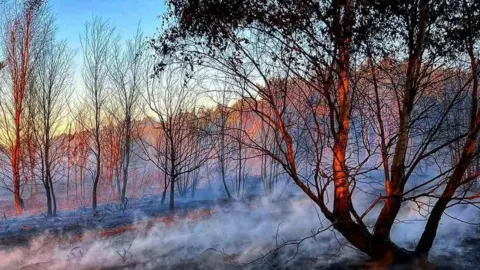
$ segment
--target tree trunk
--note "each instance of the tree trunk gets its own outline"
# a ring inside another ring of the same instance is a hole
[[[169,142],[170,149],[169,154],[170,152],[170,172],[169,176],[170,180],[170,197],[169,208],[170,210],[174,210],[174,200],[175,192],[174,194],[175,187],[175,183],[177,179],[176,170],[176,155],[174,142],[172,136],[169,137],[170,143]]]
[[[54,216],[56,216],[57,211],[56,198],[54,190],[53,183],[52,179],[50,177],[50,186],[52,198],[52,206],[53,204],[52,211],[53,209],[52,214]]]
[[[338,131],[334,138],[333,153],[333,164],[332,164],[334,183],[334,198],[333,211],[341,221],[347,220],[345,221],[351,220],[350,211],[352,206],[351,201],[351,196],[349,188],[348,175],[348,169],[346,165],[346,150],[348,139],[350,120],[349,80],[348,77],[349,55],[347,47],[340,50],[339,73],[339,84],[337,90],[339,98],[339,109],[337,121],[338,127]]]
[[[226,181],[224,166],[222,163],[221,168],[221,175],[224,188],[226,192],[227,198],[230,199],[231,199],[231,195],[228,188]]]
[[[226,130],[225,129],[225,125],[226,119],[224,119],[225,117],[225,113],[222,104],[221,121],[222,121],[220,143],[220,151],[219,162],[222,181],[226,194],[228,199],[231,199],[231,195],[226,182],[226,166],[225,145],[225,134]]]
[[[75,194],[75,201],[79,200],[78,199],[78,192],[77,175],[77,169],[76,162],[73,166],[74,174],[74,178]]]
[[[168,168],[168,155],[169,155],[168,151],[169,147],[168,145],[168,141],[165,134],[164,133],[165,139],[165,158],[164,163],[165,161],[164,179],[164,186],[161,203],[163,205],[165,202],[167,189],[170,182],[169,180],[167,183],[167,179],[168,175],[167,176]]]
[[[49,181],[45,179],[45,186],[47,201],[47,216],[50,217],[53,215],[52,203],[51,190],[48,182],[46,181]]]
[[[242,98],[240,105],[239,122],[239,128],[237,133],[238,139],[238,176],[237,180],[238,184],[238,192],[237,197],[240,198],[243,196],[244,180],[242,168],[243,164],[241,163],[243,162],[242,157],[242,131],[244,127],[243,126],[243,103],[244,89],[242,88],[241,96]]]
[[[101,152],[100,131],[100,108],[98,104],[98,100],[96,98],[95,111],[95,141],[97,150],[96,157],[96,170],[93,184],[92,199],[92,207],[94,214],[96,214],[97,204],[97,189],[100,178],[101,170]]]
[[[98,151],[96,159],[96,171],[94,180],[93,184],[92,199],[92,208],[94,213],[96,212],[97,206],[97,189],[100,177],[101,164],[100,155],[100,147],[98,147]],[[97,145],[101,144],[99,142],[98,136],[97,138]]]
[[[120,177],[120,173],[118,172],[118,168],[117,166],[116,171],[117,171],[115,175],[117,188],[118,196],[118,198],[121,202],[122,197],[121,186]]]
[[[195,170],[191,172],[191,190],[192,190],[191,194],[191,198],[194,198],[195,194],[195,191],[197,187],[197,171]]]
[[[68,202],[69,198],[70,181],[70,160],[68,152],[67,155],[68,155],[67,162],[67,176],[66,183],[67,181],[66,186],[66,199]]]
[[[23,199],[21,198],[20,189],[20,170],[19,166],[20,150],[20,138],[19,127],[16,132],[15,145],[14,143],[12,154],[12,169],[13,185],[14,199],[16,214],[19,215],[23,213],[24,208],[23,203]]]
[[[169,208],[170,210],[174,210],[174,188],[175,178],[177,177],[172,177],[171,175],[170,189],[170,193]]]
[[[47,216],[49,217],[53,216],[52,199],[51,192],[50,181],[48,177],[47,168],[47,164],[45,161],[45,157],[43,157],[41,172],[42,174],[42,179],[44,186],[46,194],[47,200]]]
[[[130,154],[131,126],[131,120],[129,119],[129,115],[127,115],[126,124],[125,148],[124,155],[125,159],[125,163],[123,165],[123,183],[121,197],[121,203],[123,206],[126,202],[126,193],[128,177],[129,164],[130,160]]]
[[[92,198],[92,206],[93,212],[96,212],[97,206],[97,189],[100,176],[100,162],[98,156],[97,158],[97,162],[96,171],[97,169],[95,176],[93,185]]]
[[[161,205],[163,205],[165,203],[166,195],[168,187],[167,183],[166,185],[166,179],[165,182],[164,188],[162,194],[161,201]]]

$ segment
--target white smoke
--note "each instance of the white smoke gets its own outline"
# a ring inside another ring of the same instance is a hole
[[[337,264],[355,264],[367,258],[347,244],[338,232],[328,229],[329,224],[308,198],[302,195],[291,199],[282,198],[274,202],[267,198],[259,199],[249,203],[240,202],[206,209],[179,210],[174,216],[155,217],[153,226],[146,225],[146,217],[140,211],[136,215],[137,229],[111,237],[105,237],[96,230],[86,232],[79,236],[50,237],[46,236],[37,237],[27,246],[14,247],[0,251],[0,269],[7,269],[154,269],[159,269],[183,267],[188,269],[203,268],[234,268],[239,265],[245,268],[265,268],[267,263],[278,265],[288,262],[287,267],[302,263],[307,267],[331,266]],[[462,251],[462,236],[468,236],[473,228],[444,216],[439,232],[439,237],[433,250],[434,258],[445,254],[440,251],[447,247],[451,255]],[[408,247],[413,245],[423,230],[424,222],[418,212],[413,210],[402,213],[402,221],[395,225],[392,238],[403,246]],[[314,237],[309,238],[297,245],[289,245],[261,261],[262,255],[291,240],[297,240],[310,236],[319,229],[327,230]],[[472,206],[456,210],[455,214],[465,218],[478,215]]]

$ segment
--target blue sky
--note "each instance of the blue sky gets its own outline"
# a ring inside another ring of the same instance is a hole
[[[49,0],[53,12],[57,20],[57,24],[59,28],[58,37],[62,39],[67,39],[74,44],[78,43],[79,35],[84,29],[85,22],[92,19],[95,16],[100,16],[105,19],[109,19],[116,27],[119,34],[123,37],[130,36],[135,32],[138,22],[141,21],[142,27],[146,35],[151,35],[160,24],[159,16],[165,11],[163,0]]]
[[[81,77],[81,73],[82,59],[79,36],[84,31],[85,23],[94,17],[98,16],[104,19],[108,19],[116,28],[116,32],[122,39],[126,39],[132,36],[135,32],[140,21],[145,37],[151,37],[160,25],[161,19],[157,16],[161,16],[165,10],[164,0],[50,0],[49,2],[53,13],[56,19],[56,24],[58,28],[57,39],[66,39],[72,48],[76,49],[77,53],[75,59],[76,75],[75,77],[77,88],[82,86]]]

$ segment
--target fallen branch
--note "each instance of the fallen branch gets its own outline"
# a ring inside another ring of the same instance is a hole
[[[132,260],[133,256],[129,251],[131,247],[131,243],[127,249],[123,248],[123,254],[122,254],[118,251],[116,252],[122,259],[125,264],[128,260],[127,255],[130,255],[130,260]]]

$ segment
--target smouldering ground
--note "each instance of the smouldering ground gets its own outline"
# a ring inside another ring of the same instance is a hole
[[[94,218],[89,209],[62,213],[57,218],[47,219],[42,216],[31,216],[0,221],[0,269],[7,269],[244,269],[264,269],[271,265],[282,265],[286,268],[294,269],[359,268],[367,258],[347,245],[338,234],[328,229],[328,225],[309,200],[302,197],[273,201],[265,198],[253,197],[247,200],[235,202],[219,201],[202,201],[179,203],[175,213],[170,213],[154,196],[131,202],[127,210],[122,211],[113,205],[103,205],[98,216]],[[456,227],[455,238],[449,233],[451,226],[446,223],[439,237],[448,241],[437,240],[431,260],[438,265],[458,269],[471,269],[478,265],[476,239],[472,233],[470,238],[459,237],[472,229]],[[413,224],[400,224],[396,229],[397,240],[406,247],[413,244],[418,225]],[[287,241],[302,238],[323,227],[326,231],[303,242],[300,246],[292,245],[282,249],[265,260],[261,260],[262,255]],[[409,228],[406,234],[401,233],[405,228]]]

